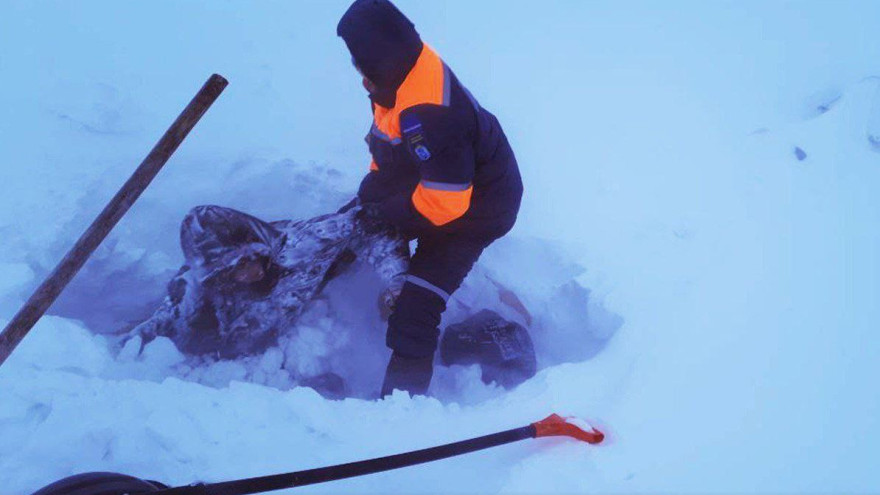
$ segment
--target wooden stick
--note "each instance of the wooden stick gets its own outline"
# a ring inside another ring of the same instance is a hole
[[[92,254],[147,187],[193,128],[226,87],[229,81],[215,73],[207,81],[142,162],[136,170],[85,232],[9,323],[0,335],[0,367],[17,346],[49,308]]]

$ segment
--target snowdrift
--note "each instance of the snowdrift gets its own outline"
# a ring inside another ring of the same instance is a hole
[[[426,466],[311,488],[315,492],[390,493],[872,492],[878,489],[880,337],[880,202],[880,95],[877,5],[866,3],[788,4],[690,5],[684,10],[646,3],[637,9],[596,5],[546,4],[537,16],[531,3],[399,2],[472,90],[504,123],[523,168],[526,196],[517,230],[486,253],[443,323],[459,321],[470,305],[507,310],[485,289],[499,283],[517,293],[531,313],[540,372],[512,392],[481,383],[476,367],[440,369],[432,398],[366,400],[387,355],[371,297],[355,298],[349,291],[370,283],[370,272],[358,269],[336,282],[303,320],[296,338],[255,358],[234,362],[193,362],[161,338],[143,348],[115,336],[147,316],[164,293],[164,283],[180,263],[176,225],[197,204],[222,204],[268,219],[305,218],[335,209],[349,199],[366,164],[366,106],[344,49],[331,30],[346,2],[330,2],[250,5],[246,16],[238,5],[196,2],[43,4],[10,2],[0,7],[0,105],[9,117],[0,118],[0,315],[10,316],[122,181],[206,75],[219,71],[233,82],[226,94],[0,373],[0,484],[6,493],[23,495],[63,476],[90,470],[118,471],[175,484],[258,475],[400,452],[525,424],[554,412],[582,416],[610,432],[608,444],[595,449],[555,440],[516,445]],[[299,382],[330,368],[352,383],[353,398],[329,401]],[[177,36],[156,39],[156,25]],[[525,103],[522,95],[540,95],[540,104]]]

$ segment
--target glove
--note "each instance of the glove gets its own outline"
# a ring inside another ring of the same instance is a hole
[[[362,203],[355,214],[354,218],[360,225],[360,227],[365,234],[374,235],[385,233],[391,235],[392,226],[381,218],[379,204],[375,203]]]
[[[369,223],[380,222],[380,209],[378,203],[359,203],[360,208],[355,215],[355,218],[360,221]]]

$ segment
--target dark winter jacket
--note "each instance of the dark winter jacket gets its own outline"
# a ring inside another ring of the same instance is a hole
[[[411,22],[388,0],[356,0],[338,24],[337,32],[345,41],[358,68],[377,88],[371,95],[374,119],[367,140],[372,157],[371,171],[360,185],[359,198],[366,203],[378,203],[380,215],[411,237],[420,237],[440,232],[461,233],[492,238],[500,236],[512,227],[518,212],[523,189],[516,159],[497,119],[480,105],[437,54],[423,42]]]

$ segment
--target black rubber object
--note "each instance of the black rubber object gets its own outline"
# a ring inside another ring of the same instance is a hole
[[[290,473],[225,482],[179,487],[161,491],[156,495],[248,495],[321,483],[372,474],[435,461],[536,437],[536,429],[534,425],[518,428],[480,437],[435,447],[385,457]]]
[[[440,355],[443,365],[481,365],[482,379],[485,383],[495,382],[506,388],[513,388],[534,376],[537,370],[536,356],[533,343],[526,329],[517,323],[506,320],[493,311],[485,310],[458,324],[450,325],[443,334],[440,345]]]
[[[76,475],[61,480],[51,484],[37,491],[32,495],[136,495],[156,492],[167,487],[161,483],[146,481],[127,475],[103,472],[95,472]]]

